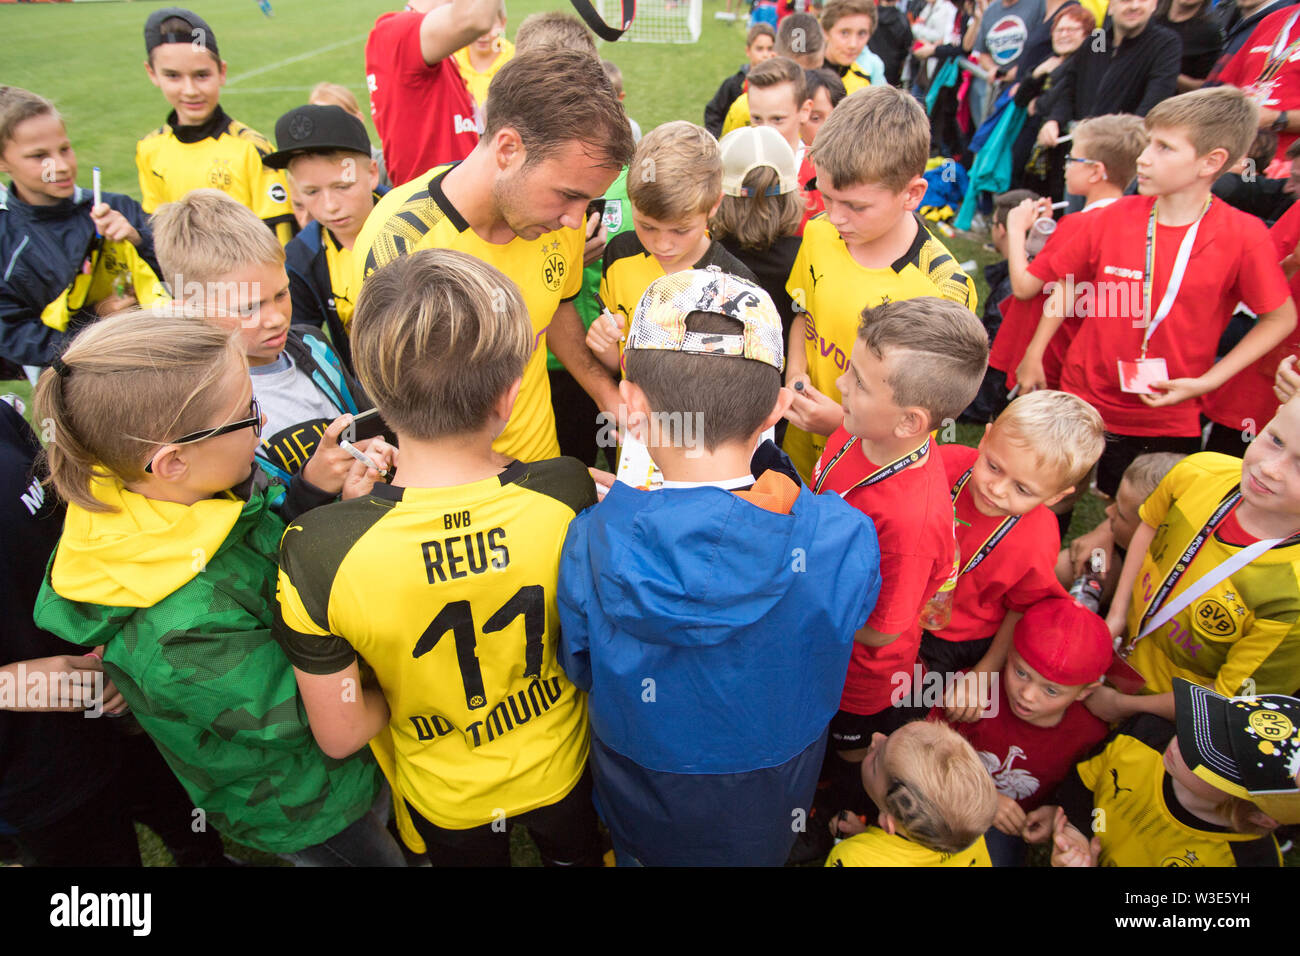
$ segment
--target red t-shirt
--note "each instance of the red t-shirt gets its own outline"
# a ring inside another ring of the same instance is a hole
[[[1117,360],[1136,360],[1140,355],[1144,331],[1142,291],[1148,219],[1155,196],[1127,196],[1090,216],[1070,240],[1042,253],[1029,267],[1031,274],[1044,281],[1073,280],[1077,300],[1088,315],[1068,351],[1059,387],[1086,400],[1098,410],[1109,432],[1130,436],[1198,436],[1200,401],[1153,409],[1120,388]],[[1213,365],[1217,343],[1239,300],[1259,314],[1278,308],[1290,294],[1265,225],[1257,218],[1218,200],[1212,202],[1200,225],[1178,296],[1166,319],[1152,332],[1147,358],[1164,358],[1169,378],[1198,377]],[[1157,226],[1151,301],[1153,313],[1162,301],[1181,242],[1189,227]]]
[[[1260,21],[1246,42],[1226,65],[1218,77],[1222,83],[1239,87],[1254,97],[1261,108],[1283,111],[1300,110],[1300,46],[1293,48],[1270,82],[1261,84],[1259,79],[1282,33],[1297,10],[1292,6],[1279,10]],[[1297,133],[1279,132],[1275,160],[1286,161],[1287,150],[1297,138]],[[1283,49],[1300,40],[1300,17],[1282,41]]]
[[[465,159],[478,142],[475,104],[451,56],[430,66],[423,61],[419,33],[424,14],[413,12],[389,12],[378,17],[365,47],[365,66],[374,125],[381,141],[388,173],[394,186],[402,185],[436,166]]]
[[[1083,702],[1076,701],[1069,706],[1056,726],[1048,728],[1035,726],[1015,716],[1007,700],[1005,685],[999,680],[997,713],[969,723],[954,723],[950,725],[972,745],[991,774],[998,792],[1014,799],[1027,813],[1041,805],[1067,776],[1075,763],[1107,735],[1108,726],[1088,710]],[[944,720],[942,708],[934,708],[929,719]]]
[[[1006,373],[1008,390],[1016,384],[1015,370],[1022,360],[1041,318],[1049,294],[1045,292],[1030,300],[1019,300],[1013,296],[1001,303],[1002,322],[990,351],[989,365]],[[1065,355],[1083,320],[1081,313],[1067,317],[1050,341],[1042,361],[1049,388],[1057,389]],[[1040,256],[1056,247],[1067,243],[1083,225],[1087,216],[1105,207],[1101,206],[1065,216],[1058,220],[1056,229],[1046,242]]]
[[[1060,546],[1059,525],[1053,512],[1041,505],[1022,517],[977,566],[959,577],[949,625],[935,634],[941,639],[958,642],[989,638],[995,634],[1008,610],[1022,612],[1032,605],[1050,597],[1067,597],[1054,572]],[[967,483],[955,501],[957,539],[963,569],[1005,519],[985,516],[976,509]],[[977,450],[963,445],[947,444],[938,447],[950,488],[978,458]]]
[[[918,616],[926,602],[946,580],[952,569],[954,542],[950,492],[942,464],[933,450],[923,464],[905,469],[876,484],[849,492],[845,500],[874,520],[881,556],[881,591],[867,625],[882,633],[900,634],[891,644],[876,648],[855,642],[840,708],[859,715],[874,714],[890,706],[892,693],[907,694],[920,643]],[[830,471],[820,492],[840,494],[881,467],[867,460],[856,444]],[[842,427],[829,437],[826,448],[813,473],[814,487],[826,466],[852,436]],[[895,675],[903,675],[901,685]]]
[[[1278,365],[1287,355],[1300,353],[1300,325],[1286,339],[1263,357],[1239,373],[1218,389],[1203,398],[1203,412],[1212,421],[1231,428],[1257,433],[1276,413],[1279,403],[1273,391],[1273,384]],[[1300,202],[1291,206],[1270,230],[1279,262],[1291,254],[1300,240]],[[1300,299],[1300,271],[1289,280],[1292,299]]]

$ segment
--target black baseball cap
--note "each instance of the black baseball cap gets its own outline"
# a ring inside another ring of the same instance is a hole
[[[201,17],[189,10],[177,7],[166,7],[154,12],[148,17],[144,29],[146,53],[150,55],[157,46],[172,43],[183,43],[192,44],[205,49],[219,60],[220,56],[215,35],[210,26]],[[189,23],[190,29],[184,32],[174,31],[162,32],[161,25],[172,17]]]
[[[333,105],[305,105],[290,110],[278,119],[275,126],[277,151],[262,158],[263,164],[272,169],[285,169],[292,158],[304,152],[318,152],[343,150],[359,153],[369,157],[371,153],[371,145],[362,121],[340,107]]]

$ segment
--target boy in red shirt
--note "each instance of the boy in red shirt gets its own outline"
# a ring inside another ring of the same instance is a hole
[[[1107,207],[1120,198],[1135,175],[1138,157],[1146,147],[1147,137],[1141,117],[1125,114],[1111,114],[1083,120],[1075,129],[1065,173],[1066,191],[1084,197],[1085,204],[1080,212],[1062,217],[1044,247],[1044,254],[1067,244],[1093,213]],[[1037,327],[1047,296],[1032,294],[1042,284],[1029,274],[1026,247],[1027,235],[1034,221],[1047,213],[1042,200],[1038,203],[1024,202],[1006,215],[1006,255],[1013,292],[1033,296],[1027,300],[1013,298],[1003,306],[1003,322],[990,349],[990,367],[1006,372],[1008,391],[1016,385],[1015,372]],[[1049,342],[1043,361],[1048,388],[1058,388],[1064,357],[1083,320],[1077,307]]]
[[[1054,572],[1060,540],[1056,517],[1048,508],[1084,481],[1104,446],[1104,426],[1098,413],[1081,399],[1063,392],[1046,390],[1018,398],[988,427],[977,449],[955,444],[941,445],[938,451],[952,495],[961,572],[954,590],[950,622],[939,630],[922,632],[920,653],[926,668],[946,676],[965,670],[969,681],[978,688],[978,674],[991,675],[1001,671],[1016,623],[1026,608],[1048,598],[1066,596]],[[979,714],[972,694],[970,719]]]
[[[1071,345],[1062,371],[1061,388],[1088,400],[1101,414],[1107,428],[1107,444],[1099,463],[1097,485],[1103,494],[1114,497],[1125,466],[1137,456],[1151,451],[1194,452],[1200,447],[1199,399],[1263,356],[1295,328],[1295,308],[1265,228],[1257,218],[1210,199],[1210,187],[1217,176],[1244,155],[1254,136],[1258,110],[1239,90],[1221,87],[1180,95],[1157,105],[1144,119],[1152,142],[1138,159],[1139,196],[1123,198],[1088,219],[1087,228],[1029,265],[1031,295],[1049,280],[1058,280],[1016,376],[1025,391],[1046,386],[1042,360],[1048,343],[1075,301],[1088,317]],[[1239,300],[1259,315],[1257,325],[1217,364],[1214,347]]]
[[[1112,659],[1112,643],[1105,621],[1068,598],[1050,598],[1033,605],[1019,619],[989,714],[955,720],[952,708],[943,716],[937,708],[930,717],[945,718],[974,748],[992,776],[999,795],[997,816],[985,839],[994,866],[1024,865],[1026,849],[1022,836],[1029,814],[1041,804],[1069,774],[1075,762],[1106,736],[1109,727],[1082,704],[1098,684]]]
[[[882,591],[866,626],[857,633],[839,712],[831,722],[829,747],[839,756],[833,763],[832,811],[865,809],[859,766],[875,732],[887,734],[924,711],[892,705],[901,679],[900,697],[908,694],[921,634],[917,619],[922,607],[953,572],[955,546],[950,486],[929,434],[946,419],[955,419],[979,389],[987,361],[987,337],[979,320],[965,307],[937,297],[919,297],[865,308],[846,371],[835,384],[843,397],[844,424],[831,435],[813,473],[812,486],[817,493],[836,493],[875,521],[881,554]]]

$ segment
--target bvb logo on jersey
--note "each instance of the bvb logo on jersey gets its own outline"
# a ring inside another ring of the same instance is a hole
[[[1236,620],[1228,609],[1220,602],[1211,598],[1206,598],[1196,605],[1194,613],[1194,619],[1197,629],[1210,636],[1223,638],[1233,635],[1237,628]]]
[[[233,183],[233,174],[231,170],[229,159],[215,157],[209,172],[209,183],[212,187],[224,190],[229,189]]]
[[[557,253],[551,253],[546,257],[543,267],[543,279],[548,290],[556,291],[560,289],[567,270],[567,265],[563,258]]]

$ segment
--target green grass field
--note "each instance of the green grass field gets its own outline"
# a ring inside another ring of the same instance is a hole
[[[149,12],[162,3],[108,2],[102,3],[0,6],[0,32],[5,38],[2,82],[30,89],[52,99],[63,113],[79,161],[79,183],[89,186],[92,165],[102,167],[104,188],[140,197],[133,156],[136,140],[162,123],[170,108],[145,75],[142,29]],[[275,17],[265,18],[252,0],[200,0],[192,5],[211,25],[229,70],[221,101],[228,114],[272,137],[277,116],[304,102],[313,85],[325,79],[347,85],[363,104],[367,102],[363,56],[365,39],[376,16],[400,5],[386,0],[273,0]],[[723,0],[705,0],[701,40],[693,46],[597,42],[602,56],[618,64],[624,73],[627,111],[645,131],[673,118],[701,122],[703,107],[720,82],[743,62],[744,25],[714,20],[713,13],[724,8]],[[958,239],[945,242],[960,261],[976,260],[974,273],[982,300],[988,294],[979,268],[997,257],[978,242]],[[569,8],[557,0],[510,0],[508,36],[530,12]],[[1093,526],[1101,516],[1101,502],[1089,494],[1076,509],[1072,535]],[[142,833],[142,847],[150,864],[170,865],[170,856],[152,834]],[[519,833],[513,846],[516,863],[537,863],[531,843]],[[24,382],[0,382],[0,393],[12,391],[29,401],[31,388]],[[276,860],[232,845],[234,855],[267,864]],[[980,430],[962,425],[957,439],[974,445]]]

